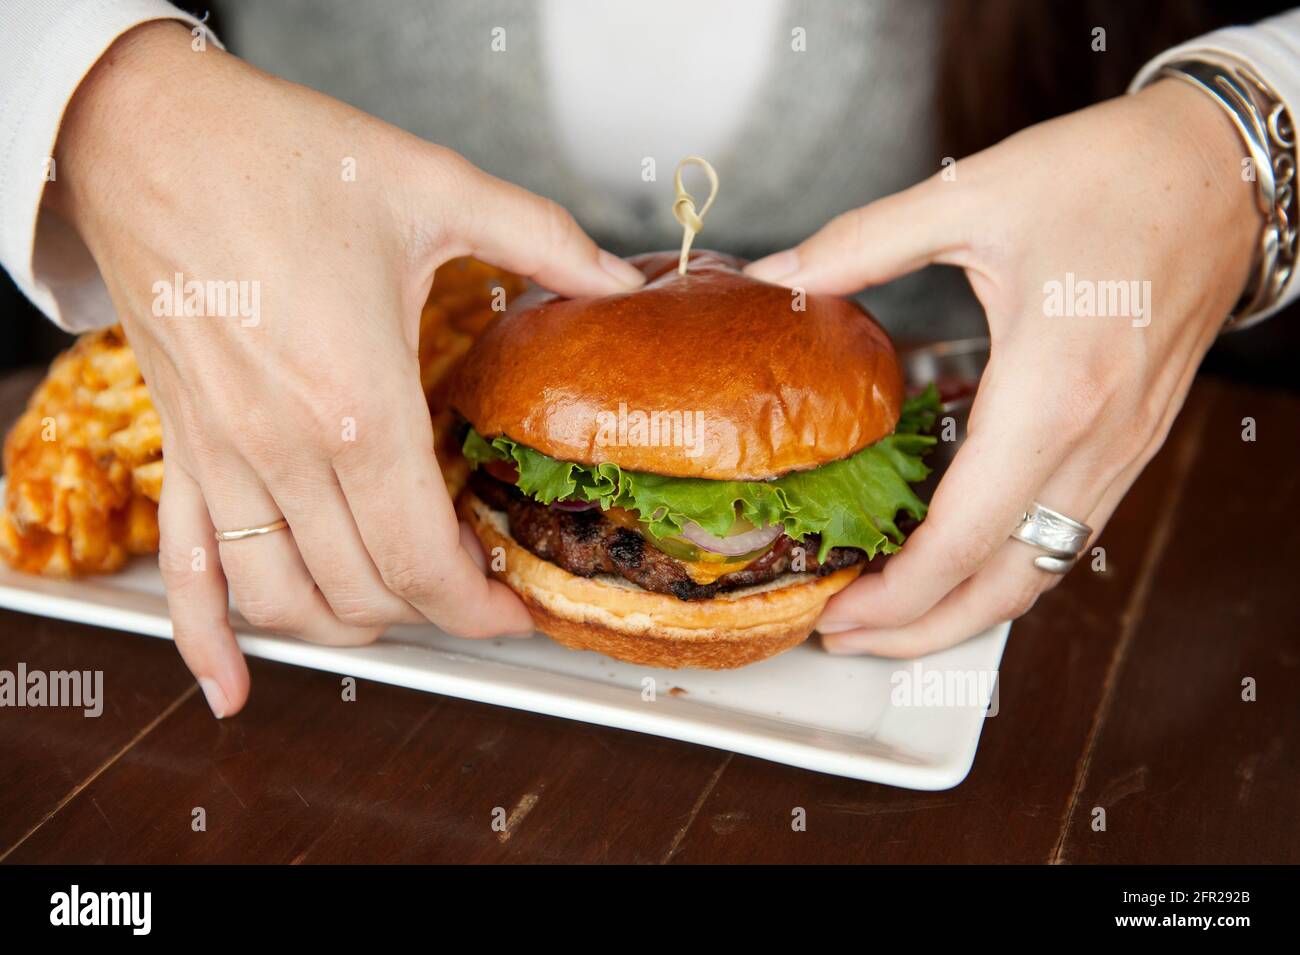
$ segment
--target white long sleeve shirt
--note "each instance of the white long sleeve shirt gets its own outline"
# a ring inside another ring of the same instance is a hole
[[[115,318],[106,289],[84,244],[56,215],[41,210],[41,200],[62,116],[81,80],[116,38],[140,23],[173,18],[201,30],[200,22],[161,0],[5,0],[0,7],[0,262],[27,296],[53,321],[73,332],[111,324]],[[541,9],[541,58],[549,72],[550,111],[559,138],[616,146],[620,137],[601,137],[593,95],[606,103],[635,102],[645,97],[646,63],[608,55],[609,43],[574,38],[585,30],[613,35],[620,10],[594,5],[581,17],[558,3]],[[765,38],[787,29],[781,18],[783,0],[765,0],[751,12],[752,43],[738,43],[729,16],[714,17],[720,40],[711,54],[685,57],[673,68],[682,73],[698,63],[714,77],[679,76],[684,89],[709,88],[709,96],[677,96],[667,136],[699,141],[710,136],[740,139],[745,133],[718,126],[717,117],[743,117],[749,104],[763,95],[763,72],[784,68]],[[1162,54],[1140,71],[1132,88],[1143,86],[1164,62],[1204,51],[1230,55],[1246,64],[1279,94],[1294,118],[1300,117],[1300,13],[1299,9],[1258,24],[1216,31]],[[907,168],[911,153],[869,153],[916,131],[918,102],[900,101],[901,93],[876,103],[861,103],[862,114],[877,117],[864,127],[862,143],[840,143],[865,170]],[[934,24],[932,5],[918,0],[908,23],[888,21],[889,11],[861,14],[856,29],[889,34],[864,53],[852,54],[891,75],[922,73],[928,50],[914,54],[915,63],[887,60],[910,42],[922,47]],[[584,180],[607,184],[605,192],[628,180],[617,148],[589,148],[582,152]],[[648,49],[675,50],[681,45],[680,16],[638,16],[634,34]],[[822,199],[849,207],[873,196],[832,195]],[[1300,282],[1293,276],[1278,308],[1300,297]],[[881,181],[874,188],[891,191],[908,183]],[[592,90],[591,75],[602,77],[601,89]],[[693,13],[692,37],[703,30]],[[867,76],[859,89],[878,88]],[[665,156],[682,153],[665,144]],[[610,169],[587,168],[605,160]],[[820,168],[830,161],[821,148]],[[735,185],[742,170],[728,177]]]
[[[199,29],[201,23],[162,0],[6,0],[0,12],[0,261],[21,290],[49,317],[65,329],[76,332],[114,323],[115,317],[108,293],[87,249],[73,231],[53,214],[41,215],[41,199],[49,176],[57,134],[66,108],[82,79],[117,38],[137,25],[154,20],[177,19]]]

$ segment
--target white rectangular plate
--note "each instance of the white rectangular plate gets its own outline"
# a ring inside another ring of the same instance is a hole
[[[989,701],[989,675],[997,670],[1010,627],[1006,623],[958,646],[919,661],[921,681],[913,662],[831,656],[808,644],[738,671],[655,670],[610,660],[594,653],[570,651],[546,639],[469,641],[448,636],[432,626],[403,626],[367,648],[336,649],[259,633],[232,614],[243,651],[256,657],[467,699],[689,741],[821,772],[915,789],[942,790],[963,781],[972,763]],[[170,639],[171,625],[155,560],[141,558],[116,575],[71,581],[49,580],[21,574],[0,563],[0,606],[17,611]],[[923,696],[920,690],[946,679],[950,687],[975,686],[977,678],[982,689],[968,701]],[[926,705],[905,705],[902,694],[915,689],[913,700]]]

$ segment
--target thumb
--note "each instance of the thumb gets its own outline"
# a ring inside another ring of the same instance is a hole
[[[948,237],[945,231],[951,210],[938,204],[947,198],[937,180],[929,179],[911,188],[839,215],[799,245],[751,263],[745,270],[753,278],[820,293],[844,295],[894,279],[942,259]]]
[[[470,166],[465,183],[456,239],[467,247],[469,253],[493,265],[527,277],[550,290],[566,296],[611,294],[638,288],[646,281],[641,271],[619,257],[599,248],[578,225],[570,213],[557,203]]]

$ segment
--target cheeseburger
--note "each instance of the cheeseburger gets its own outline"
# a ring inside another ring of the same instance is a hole
[[[484,331],[461,363],[451,388],[451,404],[467,424],[462,449],[474,472],[457,505],[488,553],[493,573],[521,596],[540,630],[564,645],[655,667],[733,668],[773,656],[805,640],[828,599],[904,541],[899,524],[923,519],[926,507],[910,486],[929,474],[922,460],[939,402],[933,390],[906,402],[900,366],[887,335],[859,305],[843,299],[801,294],[744,276],[741,259],[697,250],[679,275],[676,252],[632,258],[648,279],[640,290],[598,298],[551,298],[503,315]]]

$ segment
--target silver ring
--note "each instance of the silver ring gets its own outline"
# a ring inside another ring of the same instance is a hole
[[[276,521],[263,525],[228,531],[215,531],[215,537],[220,542],[235,541],[251,537],[265,535],[288,527],[288,521],[282,518]]]
[[[1035,566],[1047,571],[1060,574],[1067,572],[1085,548],[1093,532],[1089,526],[1034,501],[1032,509],[1023,515],[1020,522],[1012,533],[1012,537],[1046,552],[1046,556],[1035,558]]]

